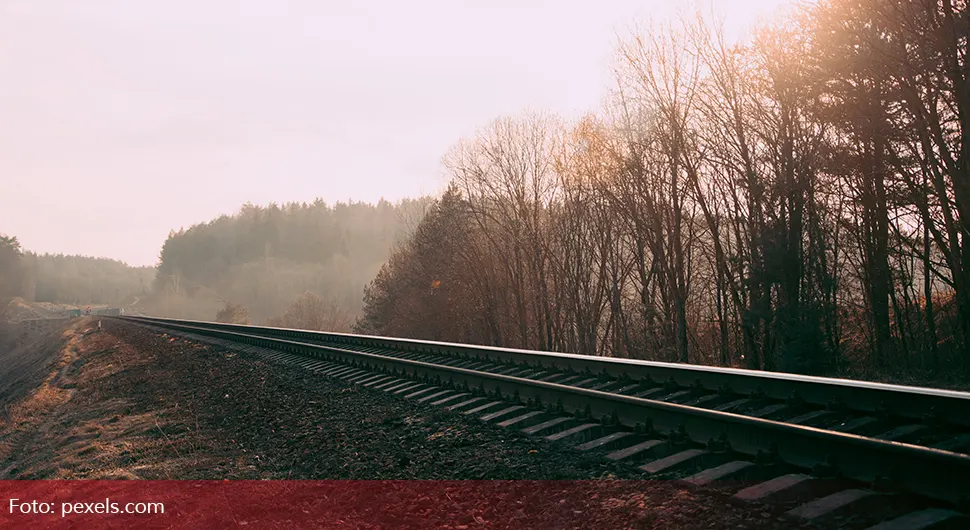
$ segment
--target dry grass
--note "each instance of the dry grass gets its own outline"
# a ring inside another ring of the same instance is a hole
[[[151,361],[150,356],[131,347],[112,335],[91,330],[92,321],[86,318],[57,336],[61,344],[47,374],[37,386],[6,407],[7,421],[0,421],[0,478],[103,479],[162,479],[181,478],[200,461],[198,452],[191,449],[201,444],[171,438],[176,432],[185,433],[188,428],[171,420],[177,407],[160,402],[150,410],[136,410],[134,400],[124,397],[129,393],[117,387],[118,375],[131,368]],[[49,356],[49,352],[33,351],[35,357]],[[51,346],[49,340],[41,345]]]
[[[9,423],[18,424],[29,423],[43,417],[59,406],[70,400],[73,391],[59,386],[55,382],[61,375],[77,358],[76,351],[78,339],[73,329],[68,329],[61,333],[61,339],[68,339],[61,349],[55,369],[49,373],[37,389],[32,392],[28,397],[7,407],[7,415]],[[1,420],[0,425],[4,425]]]
[[[56,407],[70,400],[71,394],[70,390],[56,387],[52,387],[49,383],[45,382],[40,389],[36,391],[27,399],[8,408],[9,422],[15,424],[19,424],[28,423],[38,418],[51,411]]]

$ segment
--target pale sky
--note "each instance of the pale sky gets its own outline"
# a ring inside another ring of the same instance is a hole
[[[440,159],[453,143],[494,119],[531,109],[550,111],[569,119],[598,108],[608,88],[617,38],[629,35],[635,24],[672,17],[688,0],[355,0],[0,0],[0,233],[17,236],[27,250],[112,257],[136,265],[154,265],[169,231],[236,211],[245,202],[327,201],[398,199],[439,192],[445,186]],[[714,8],[725,15],[729,31],[738,34],[762,17],[771,15],[786,0],[713,0]]]

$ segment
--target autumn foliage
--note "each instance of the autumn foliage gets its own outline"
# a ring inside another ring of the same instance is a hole
[[[678,24],[656,25],[623,41],[617,50],[616,89],[602,109],[570,124],[541,112],[498,120],[456,145],[444,160],[452,183],[407,243],[398,248],[365,292],[365,310],[358,331],[516,347],[808,373],[967,379],[970,375],[970,71],[966,58],[970,18],[966,1],[825,0],[763,26],[738,42],[728,42],[721,27],[704,16],[686,17]]]
[[[216,322],[248,325],[250,322],[247,309],[239,304],[231,302],[226,302],[225,306],[216,314]]]

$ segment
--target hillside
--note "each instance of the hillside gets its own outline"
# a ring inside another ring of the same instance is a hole
[[[404,238],[420,220],[431,199],[423,198],[394,204],[382,200],[376,205],[357,202],[329,205],[321,200],[311,203],[294,203],[264,207],[247,204],[237,213],[171,233],[163,247],[148,309],[155,314],[184,318],[213,319],[218,310],[228,302],[242,305],[254,321],[260,322],[281,316],[302,293],[310,292],[324,300],[348,322],[360,312],[363,286],[373,279],[396,242]]]

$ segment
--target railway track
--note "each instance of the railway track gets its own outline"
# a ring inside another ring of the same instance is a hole
[[[648,476],[681,479],[692,485],[726,489],[739,502],[784,502],[792,519],[818,520],[841,513],[866,514],[855,518],[855,527],[889,529],[963,528],[970,505],[970,403],[969,393],[792,375],[408,340],[142,317],[120,317],[126,320],[228,345],[259,350],[279,360],[298,363],[323,374],[470,415],[588,451],[601,451],[605,458],[630,462]]]

